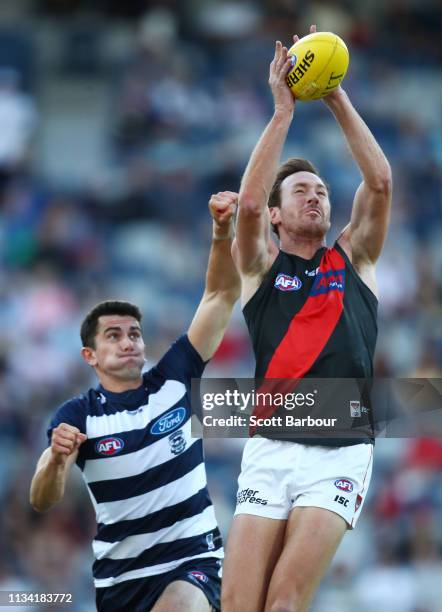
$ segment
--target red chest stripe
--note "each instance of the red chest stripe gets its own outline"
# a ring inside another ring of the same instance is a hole
[[[303,377],[310,369],[322,351],[334,331],[343,311],[343,307],[345,287],[345,260],[338,251],[333,248],[327,250],[322,257],[316,278],[307,300],[301,309],[293,318],[290,323],[287,331],[274,353],[268,365],[264,378],[273,379],[298,379]],[[282,380],[274,387],[277,381],[273,381],[273,385],[263,384],[259,391],[271,392],[268,387],[272,386],[273,391],[284,392],[282,388],[293,390],[293,382],[283,384]],[[269,417],[275,410],[270,406],[261,406],[257,405],[252,413],[260,417]]]

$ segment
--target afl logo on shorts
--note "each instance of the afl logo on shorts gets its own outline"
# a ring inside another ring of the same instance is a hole
[[[97,453],[103,456],[111,456],[116,454],[120,452],[124,448],[124,444],[123,440],[117,437],[108,437],[97,441],[95,445],[95,449]]]
[[[200,571],[192,571],[187,574],[189,578],[194,579],[195,579],[201,582],[206,583],[208,582],[208,578],[207,575]]]
[[[275,281],[274,287],[282,291],[296,291],[300,289],[302,285],[301,280],[295,275],[293,277],[283,273],[279,273]]]
[[[353,490],[353,486],[352,482],[346,479],[343,478],[335,480],[334,485],[339,489],[343,491],[350,492],[354,491]]]

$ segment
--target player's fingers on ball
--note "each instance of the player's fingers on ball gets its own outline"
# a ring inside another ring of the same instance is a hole
[[[310,33],[315,33],[317,29],[316,24],[312,24],[310,27]]]
[[[290,70],[291,70],[292,66],[292,62],[291,57],[288,57],[285,63],[283,73],[285,77]]]
[[[287,61],[287,50],[288,49],[284,48],[284,51],[281,56],[279,68],[280,68],[280,72],[284,70],[286,61]]]
[[[293,41],[294,43],[298,42],[299,38],[299,36],[297,35],[293,35]]]
[[[281,54],[282,45],[281,41],[277,40],[275,46],[275,60],[278,60]]]
[[[280,70],[284,63],[286,58],[287,53],[287,49],[286,47],[282,47],[278,58],[277,65],[277,69]]]

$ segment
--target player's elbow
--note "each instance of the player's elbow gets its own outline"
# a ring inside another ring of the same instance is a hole
[[[241,285],[239,281],[235,285],[228,289],[223,290],[221,293],[221,298],[222,302],[229,306],[233,307],[233,306],[240,297],[241,289]]]
[[[218,289],[214,291],[208,292],[210,291],[205,292],[204,301],[209,302],[214,306],[215,306],[219,309],[223,309],[227,307],[229,310],[234,307],[235,302],[239,299],[240,295],[240,283],[235,283],[227,287]]]
[[[34,498],[30,497],[30,504],[34,511],[42,514],[47,512],[52,509],[55,505],[61,501],[60,499],[54,500],[46,500]]]
[[[241,215],[251,218],[256,218],[261,216],[263,211],[262,203],[260,203],[254,195],[247,192],[243,192],[245,193],[240,193],[239,198],[238,204],[241,211]]]
[[[34,511],[35,511],[39,513],[44,513],[48,511],[52,506],[53,505],[43,503],[42,501],[35,497],[34,498],[31,494],[30,499],[30,504]]]
[[[59,499],[49,499],[43,492],[38,489],[38,486],[32,483],[29,496],[29,500],[30,504],[34,511],[40,513],[44,513],[48,511],[57,503],[58,503]]]
[[[369,185],[370,189],[377,194],[387,197],[391,196],[392,190],[392,174],[390,165],[386,162],[385,166],[376,173]]]
[[[45,508],[40,506],[37,504],[31,504],[33,510],[38,513],[42,514],[46,512],[50,508]]]

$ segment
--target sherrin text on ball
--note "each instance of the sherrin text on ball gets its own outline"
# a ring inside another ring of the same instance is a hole
[[[349,52],[343,40],[335,34],[330,32],[315,32],[300,39],[289,49],[288,53],[291,57],[293,66],[287,76],[287,83],[293,94],[298,100],[307,101],[322,98],[340,85],[347,71],[349,63]]]

